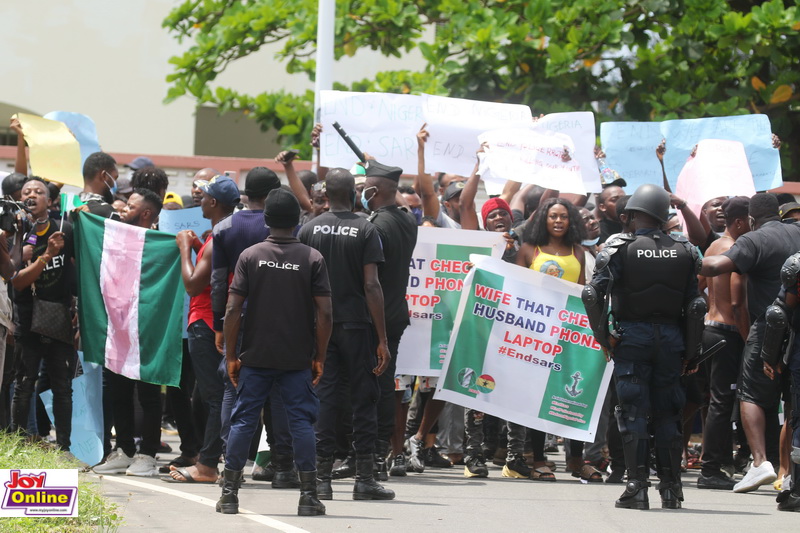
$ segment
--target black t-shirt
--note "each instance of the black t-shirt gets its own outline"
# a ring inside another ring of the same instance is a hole
[[[800,224],[783,224],[778,221],[769,221],[758,229],[740,236],[729,250],[722,253],[733,261],[739,273],[747,274],[747,294],[749,314],[752,322],[763,315],[766,309],[777,297],[781,288],[780,269],[788,257],[800,250]]]
[[[617,233],[621,233],[623,229],[621,223],[604,218],[601,218],[598,220],[600,228],[600,232],[598,244],[600,243],[604,243],[607,239],[610,236]]]
[[[310,367],[315,348],[315,311],[314,296],[330,296],[330,288],[325,261],[318,251],[302,244],[296,238],[284,239],[271,236],[263,242],[251,246],[242,253],[237,262],[230,292],[246,297],[248,306],[244,321],[240,360],[242,365],[283,370],[303,370]]]
[[[379,208],[368,219],[377,227],[381,240],[385,262],[379,266],[379,275],[383,291],[384,299],[385,320],[387,333],[400,334],[410,322],[409,317],[406,296],[410,265],[416,243],[418,230],[414,216],[400,209],[394,205]]]
[[[353,322],[371,322],[364,290],[364,276],[363,267],[368,264],[383,263],[384,257],[378,232],[374,225],[356,214],[349,212],[327,212],[315,218],[301,229],[299,236],[300,241],[320,251],[326,262],[331,282],[334,323]]]
[[[74,267],[72,261],[74,254],[73,235],[71,223],[65,220],[63,225],[64,241],[64,246],[58,255],[52,257],[38,278],[34,283],[37,297],[43,300],[59,302],[69,305],[75,289]],[[31,324],[33,301],[33,291],[31,286],[16,292],[15,299],[17,334],[23,334],[28,332]],[[50,219],[48,228],[43,235],[38,235],[34,232],[26,236],[22,245],[34,247],[30,263],[37,261],[38,257],[44,254],[47,248],[48,238],[54,233],[59,231],[60,220]],[[21,265],[20,270],[28,266]]]

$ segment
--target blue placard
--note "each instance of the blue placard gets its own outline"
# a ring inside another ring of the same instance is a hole
[[[192,230],[202,240],[203,233],[211,229],[211,223],[209,219],[203,218],[201,207],[194,207],[185,209],[173,210],[162,210],[159,216],[158,226],[160,231],[168,233],[175,234],[183,230]]]
[[[84,373],[73,380],[72,385],[73,393],[71,443],[70,450],[74,456],[90,466],[99,463],[103,458],[103,431],[102,366],[84,361],[82,353],[78,351]],[[41,392],[40,396],[50,420],[54,423],[53,408],[53,395],[51,390]]]
[[[647,184],[663,185],[662,169],[656,154],[656,149],[663,139],[659,122],[605,122],[600,125],[601,146],[606,155],[605,161],[608,166],[616,171],[627,183],[626,192],[631,195],[640,185]]]
[[[761,114],[736,116],[678,120],[661,122],[661,132],[666,141],[665,168],[670,183],[674,190],[677,179],[693,148],[700,141],[706,139],[740,141],[744,146],[756,190],[763,191],[783,185],[780,163],[779,150],[772,147],[771,127],[768,116]]]
[[[60,121],[66,124],[79,143],[81,154],[81,164],[83,164],[88,156],[93,153],[101,151],[95,124],[93,120],[89,116],[78,113],[62,111],[53,111],[43,116],[43,118]]]

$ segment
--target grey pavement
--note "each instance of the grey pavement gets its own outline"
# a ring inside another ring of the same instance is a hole
[[[775,498],[777,492],[770,486],[763,486],[756,492],[744,494],[695,488],[697,470],[683,475],[686,501],[682,510],[662,510],[656,487],[650,489],[651,511],[639,511],[614,508],[614,501],[622,492],[624,485],[585,484],[565,473],[563,453],[549,455],[558,464],[556,483],[501,478],[501,467],[490,465],[490,477],[486,479],[465,479],[462,466],[449,469],[428,469],[422,474],[410,474],[404,478],[390,478],[386,485],[397,493],[396,500],[388,502],[366,502],[351,500],[352,479],[333,481],[334,501],[325,502],[328,515],[319,517],[296,517],[298,490],[273,490],[269,484],[249,480],[249,468],[245,471],[247,480],[239,492],[241,508],[250,513],[235,515],[222,515],[215,512],[213,505],[221,492],[218,486],[167,483],[155,478],[138,478],[122,476],[105,476],[101,483],[107,496],[118,505],[126,522],[120,531],[229,531],[243,532],[285,531],[336,532],[451,531],[455,532],[534,531],[557,532],[672,531],[733,532],[763,530],[796,531],[800,522],[800,513],[777,512]],[[160,455],[160,465],[173,458],[176,454]],[[167,441],[177,450],[177,437],[167,437]]]

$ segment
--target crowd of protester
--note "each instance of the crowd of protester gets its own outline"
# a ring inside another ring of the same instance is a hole
[[[104,460],[91,468],[95,473],[158,476],[175,483],[219,483],[223,490],[216,511],[236,514],[248,459],[253,459],[252,480],[301,491],[299,515],[325,514],[324,500],[333,499],[332,479],[355,477],[353,499],[393,499],[395,492],[381,485],[392,477],[458,465],[469,479],[487,477],[494,463],[503,477],[554,483],[557,464],[546,455],[564,446],[566,472],[586,483],[626,483],[623,436],[614,413],[619,401],[614,383],[608,388],[595,442],[570,441],[433,398],[437,377],[396,375],[398,345],[410,321],[405,292],[418,226],[499,232],[505,235],[504,261],[583,285],[591,281],[598,255],[609,242],[634,230],[624,178],[604,172],[602,193],[580,196],[509,181],[501,194],[478,206],[479,166],[470,177],[425,173],[424,148],[430,134],[423,127],[418,135],[419,165],[412,182],[401,183],[402,170],[369,158],[351,168],[295,172],[292,151],[280,152],[275,161],[284,167],[288,186],[266,167],[251,168],[241,184],[210,167],[196,173],[189,196],[170,192],[167,174],[144,156],[133,161],[122,177],[114,157],[98,151],[85,159],[81,210],[143,228],[157,229],[161,210],[199,207],[213,228],[201,236],[186,230],[177,235],[182,280],[190,300],[180,386],[166,388],[103,370]],[[798,284],[783,265],[800,247],[800,207],[791,196],[759,193],[752,197],[714,197],[695,214],[683,199],[670,193],[671,211],[659,228],[667,235],[692,244],[705,258],[697,281],[708,302],[703,347],[726,339],[725,348],[682,377],[682,470],[700,468],[697,488],[748,492],[774,482],[781,510],[799,510],[800,419],[792,409],[798,400],[800,354],[791,344],[785,364],[765,365],[760,356],[768,321],[765,312],[778,297],[791,316]],[[16,168],[2,183],[3,196],[26,207],[0,235],[0,272],[7,290],[0,291],[0,333],[5,332],[0,425],[46,441],[55,429],[54,445],[67,453],[71,445],[72,379],[81,373],[77,352],[80,347],[72,225],[59,211],[59,187],[28,173],[23,128],[11,121],[20,139]],[[70,319],[68,338],[52,338],[32,330],[34,301],[56,302]],[[179,432],[181,454],[165,465],[156,458],[169,447],[161,441],[161,428]],[[53,390],[53,424],[47,417],[37,393]],[[256,453],[262,425],[271,451]],[[312,145],[318,146],[320,127],[312,133]],[[689,441],[698,432],[703,443]]]

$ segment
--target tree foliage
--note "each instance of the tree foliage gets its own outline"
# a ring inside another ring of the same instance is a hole
[[[338,90],[426,93],[529,104],[535,113],[571,110],[595,110],[602,120],[658,120],[766,112],[782,141],[785,176],[800,177],[800,15],[797,1],[693,0],[341,0],[336,2],[335,57],[351,56],[364,47],[398,58],[417,47],[428,64],[422,72],[386,71]],[[251,95],[215,84],[216,77],[233,61],[253,53],[269,42],[283,46],[276,55],[288,72],[314,78],[317,0],[188,0],[172,11],[163,24],[180,40],[192,41],[188,52],[169,60],[175,66],[167,101],[189,94],[201,104],[216,104],[222,112],[232,109],[244,110],[266,129],[277,129],[284,143],[308,152],[307,141],[313,119],[313,92],[295,95],[280,91]]]

